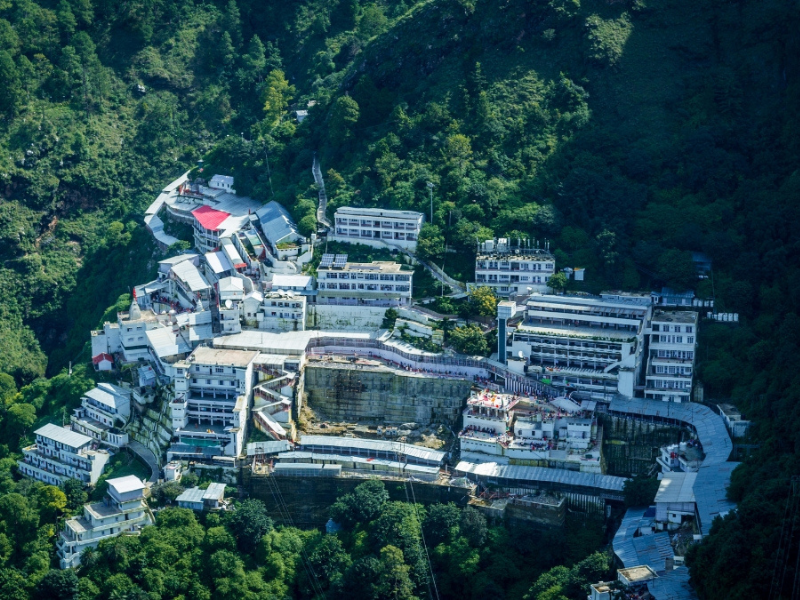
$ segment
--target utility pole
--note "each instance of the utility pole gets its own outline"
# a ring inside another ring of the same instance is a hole
[[[435,186],[432,182],[427,182],[427,187],[429,188],[430,192],[430,223],[433,224],[433,212],[432,193]]]

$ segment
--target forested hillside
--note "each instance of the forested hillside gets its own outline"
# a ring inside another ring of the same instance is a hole
[[[495,235],[550,240],[560,266],[586,266],[585,290],[699,286],[701,295],[714,296],[718,309],[740,313],[740,326],[703,325],[699,376],[708,399],[732,398],[755,423],[760,448],[735,474],[731,494],[741,504],[690,557],[694,579],[702,598],[748,598],[791,593],[798,548],[797,531],[781,542],[782,520],[799,502],[791,493],[790,476],[800,474],[800,259],[800,124],[800,10],[795,0],[423,0],[194,1],[0,0],[0,369],[16,379],[2,390],[3,443],[13,452],[34,421],[76,399],[81,381],[36,379],[57,374],[71,360],[81,364],[87,335],[120,294],[149,275],[158,255],[142,225],[141,212],[164,184],[205,158],[205,171],[235,175],[238,192],[285,203],[305,232],[313,231],[316,193],[310,167],[316,151],[326,175],[331,210],[344,204],[430,210],[427,182],[433,183],[433,225],[426,228],[420,251],[459,278],[468,279],[476,241]],[[713,261],[713,278],[696,281],[691,251],[704,251]],[[289,111],[309,109],[301,125]]]

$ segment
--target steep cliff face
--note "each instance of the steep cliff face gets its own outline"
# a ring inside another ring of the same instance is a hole
[[[330,420],[351,422],[366,421],[382,424],[400,424],[412,422],[424,425],[436,422],[454,425],[470,391],[470,382],[456,379],[426,377],[385,368],[359,368],[355,366],[338,366],[334,367],[309,365],[305,370],[305,387],[308,405]]]

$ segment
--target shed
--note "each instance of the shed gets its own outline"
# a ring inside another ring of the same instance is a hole
[[[92,361],[95,370],[100,371],[110,371],[113,367],[113,357],[109,354],[104,352],[93,356]]]

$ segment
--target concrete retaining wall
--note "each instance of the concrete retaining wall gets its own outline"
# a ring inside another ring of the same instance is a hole
[[[455,423],[469,394],[471,382],[459,379],[440,377],[422,377],[386,369],[360,369],[355,366],[329,367],[310,364],[305,368],[305,389],[309,406],[322,412],[327,418],[339,421],[353,421],[366,420],[384,423],[401,423],[414,422],[426,425],[433,422]]]

